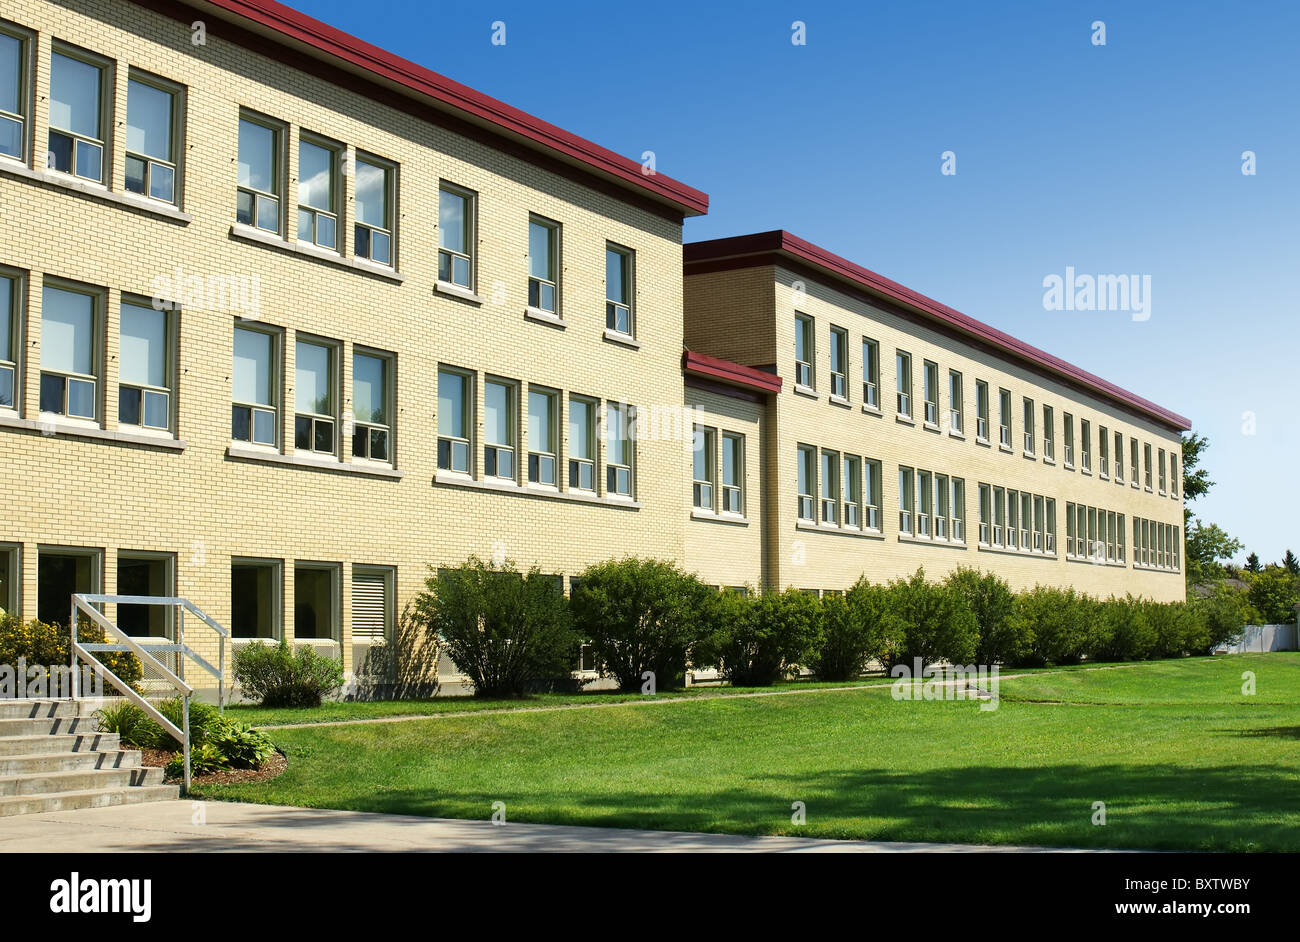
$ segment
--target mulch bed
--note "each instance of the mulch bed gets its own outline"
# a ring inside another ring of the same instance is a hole
[[[222,785],[261,782],[276,778],[287,769],[287,760],[283,754],[275,752],[259,769],[239,769],[192,776],[192,785]],[[146,748],[142,750],[144,766],[165,768],[169,761],[178,753],[161,750]]]

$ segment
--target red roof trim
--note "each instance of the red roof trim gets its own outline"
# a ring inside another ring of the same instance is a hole
[[[686,350],[683,356],[683,369],[686,373],[713,378],[734,385],[764,393],[779,393],[783,385],[782,378],[771,373],[722,359]]]
[[[273,0],[201,0],[201,4],[244,18],[281,35],[302,42],[317,52],[343,60],[368,72],[526,140],[542,150],[556,152],[628,187],[650,194],[656,200],[674,206],[685,215],[702,215],[708,212],[708,195],[660,173],[645,175],[639,163],[337,29]]]
[[[1115,402],[1179,431],[1191,429],[1190,420],[1050,354],[783,230],[684,244],[685,272],[723,270],[749,267],[760,262],[753,257],[774,253],[806,263],[820,271],[850,282],[873,294],[895,301],[969,337],[974,338],[1013,358],[1041,371],[1049,372],[1104,398]]]

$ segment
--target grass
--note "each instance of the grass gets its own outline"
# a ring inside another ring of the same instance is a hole
[[[982,713],[972,701],[897,702],[886,687],[825,693],[811,688],[788,696],[742,698],[699,692],[686,702],[645,707],[501,713],[379,724],[276,730],[272,736],[290,759],[287,773],[270,782],[196,789],[202,797],[486,820],[494,801],[505,801],[509,820],[659,829],[850,838],[1228,851],[1300,851],[1300,654],[1278,653],[1138,664],[1110,670],[1043,672],[1003,681],[999,709]],[[791,825],[793,801],[806,803],[806,825]],[[1255,672],[1257,694],[1243,696],[1241,673]],[[1106,802],[1106,826],[1091,824],[1097,801]]]

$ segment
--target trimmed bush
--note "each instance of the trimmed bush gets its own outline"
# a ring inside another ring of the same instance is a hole
[[[707,644],[702,643],[694,654],[696,659],[716,660],[722,675],[732,684],[738,686],[767,686],[792,673],[805,660],[817,637],[820,612],[818,598],[794,589],[755,596],[723,591],[713,603],[715,632]]]
[[[1029,642],[1025,652],[1013,662],[1015,666],[1041,666],[1079,663],[1088,652],[1089,629],[1086,620],[1088,614],[1078,594],[1071,588],[1065,590],[1053,587],[1036,586],[1033,590],[1019,594],[1016,599],[1014,618],[1019,622],[1014,630],[1022,633]]]
[[[978,627],[975,615],[962,594],[946,585],[927,582],[922,568],[910,578],[895,580],[889,583],[885,597],[886,631],[901,631],[901,646],[886,649],[887,669],[900,661],[910,664],[919,657],[922,667],[941,661],[957,664],[968,664],[974,658],[978,636]]]
[[[1015,597],[1006,581],[992,573],[981,573],[977,570],[962,566],[950,573],[944,583],[963,597],[975,616],[978,633],[975,656],[975,663],[988,666],[1012,662],[1023,655],[1028,646],[1023,623],[1014,619]]]
[[[1156,643],[1156,637],[1148,616],[1148,604],[1129,595],[1123,598],[1111,598],[1100,604],[1100,619],[1105,623],[1105,633],[1100,643],[1090,651],[1090,658],[1105,661],[1141,660],[1149,657]]]
[[[578,639],[572,628],[568,603],[555,581],[535,568],[523,575],[509,560],[501,566],[472,557],[458,567],[440,570],[426,581],[426,589],[414,600],[417,617],[437,636],[439,646],[470,679],[477,697],[523,697],[547,682],[569,675]]]
[[[1195,608],[1187,602],[1171,603],[1148,603],[1147,608],[1147,617],[1152,627],[1156,639],[1151,653],[1154,658],[1172,658],[1207,653],[1209,649],[1209,635],[1203,619]]]
[[[831,596],[822,600],[819,630],[807,662],[820,681],[849,681],[861,676],[873,660],[886,658],[886,650],[889,646],[888,627],[896,623],[887,619],[887,590],[882,586],[872,585],[863,577],[843,596]],[[893,646],[897,650],[901,640],[895,635]]]
[[[1212,596],[1195,601],[1206,628],[1208,646],[1211,651],[1221,645],[1233,645],[1239,642],[1249,618],[1251,606],[1244,593],[1221,587]]]
[[[268,707],[318,707],[325,696],[331,695],[341,688],[344,680],[342,662],[318,654],[307,645],[294,652],[283,638],[278,644],[270,645],[256,641],[235,650],[233,658],[233,674],[245,695]]]
[[[572,607],[576,628],[590,643],[604,673],[617,679],[620,689],[627,692],[641,691],[646,671],[654,673],[656,689],[672,689],[682,684],[685,665],[699,645],[704,654],[715,631],[716,591],[669,562],[647,559],[628,558],[593,565],[581,573],[578,587],[572,594]]]
[[[65,667],[70,664],[70,626],[46,623],[35,620],[23,622],[10,613],[2,613],[0,617],[0,663],[16,667],[22,657],[28,666]],[[100,661],[119,678],[134,688],[143,675],[137,656],[129,652],[95,652]],[[104,643],[106,639],[103,630],[82,617],[78,631],[79,643]]]

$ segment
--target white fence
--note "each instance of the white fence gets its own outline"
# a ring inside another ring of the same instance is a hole
[[[1256,653],[1274,651],[1292,651],[1300,649],[1297,636],[1297,625],[1247,625],[1240,640],[1236,645],[1222,645],[1216,649],[1216,653]]]

